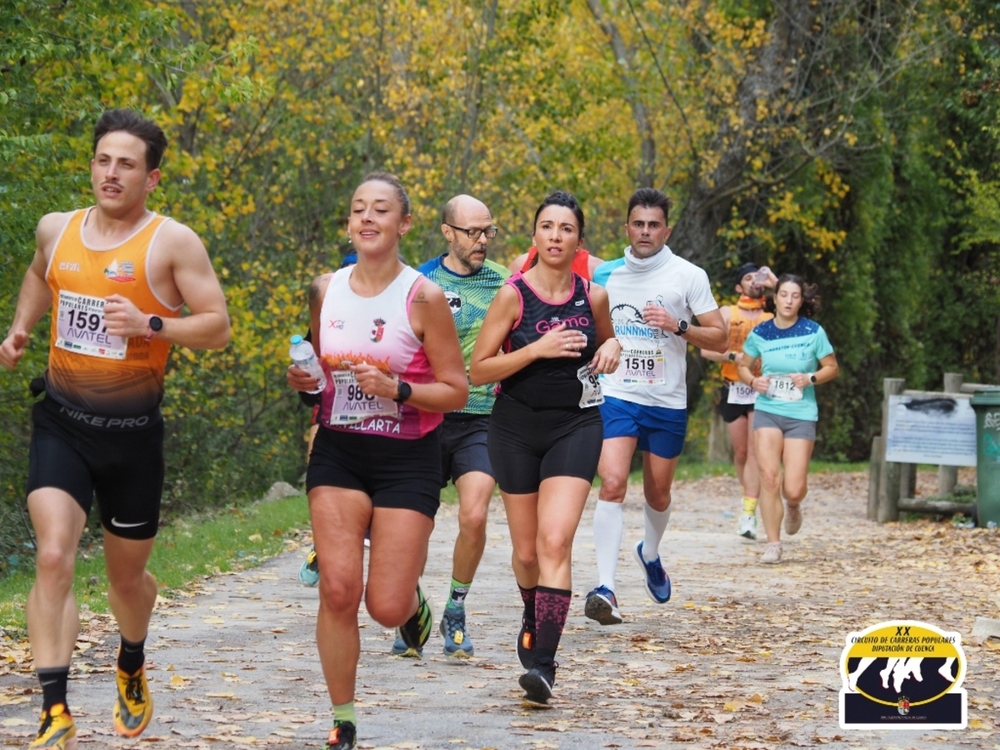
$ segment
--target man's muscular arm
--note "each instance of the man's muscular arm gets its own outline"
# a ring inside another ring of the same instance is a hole
[[[193,349],[222,349],[230,340],[230,324],[225,298],[203,243],[191,229],[174,221],[164,225],[162,233],[163,251],[167,256],[172,281],[191,314],[177,318],[166,318],[158,338]],[[146,336],[149,332],[147,312],[141,311],[128,299],[120,295],[112,295],[107,298],[105,306],[105,320],[109,334],[130,338]]]
[[[0,345],[0,365],[11,370],[15,368],[26,350],[30,332],[51,306],[52,302],[51,292],[45,279],[45,275],[53,244],[68,220],[67,213],[53,213],[42,217],[36,229],[36,250],[31,263],[25,275],[19,294],[13,321],[4,340]]]

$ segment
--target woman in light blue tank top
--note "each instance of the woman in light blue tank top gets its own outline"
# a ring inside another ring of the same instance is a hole
[[[782,555],[780,536],[782,521],[787,535],[796,535],[802,524],[801,503],[806,496],[808,468],[815,441],[815,429],[818,413],[814,387],[837,378],[839,370],[835,354],[823,328],[811,318],[820,307],[815,285],[807,285],[802,278],[793,274],[784,274],[777,280],[773,301],[775,318],[755,326],[744,343],[744,356],[738,369],[740,379],[759,394],[755,404],[753,436],[760,477],[759,505],[768,543],[760,559],[762,563],[772,564],[780,562]],[[762,374],[756,377],[752,374],[759,363]],[[787,502],[787,511],[782,502],[782,494]]]

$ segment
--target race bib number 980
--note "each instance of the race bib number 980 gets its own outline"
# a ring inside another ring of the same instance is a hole
[[[336,371],[332,374],[335,387],[334,403],[331,410],[330,425],[345,425],[360,422],[368,418],[381,416],[399,418],[399,406],[392,398],[367,395],[362,390],[353,371]]]

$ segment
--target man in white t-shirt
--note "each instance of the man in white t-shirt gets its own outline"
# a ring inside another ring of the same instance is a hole
[[[604,423],[604,441],[598,472],[603,482],[593,520],[599,583],[587,596],[585,614],[605,626],[622,622],[614,592],[617,563],[623,533],[622,504],[625,497],[632,457],[637,446],[642,451],[645,497],[645,533],[633,552],[644,573],[647,593],[653,601],[662,604],[670,599],[670,581],[659,558],[659,546],[670,516],[671,487],[687,427],[686,346],[725,351],[728,341],[725,325],[704,270],[673,253],[666,243],[672,230],[668,223],[670,199],[653,188],[641,188],[630,197],[625,228],[630,242],[622,258],[602,264],[595,271],[594,282],[608,289],[613,326],[624,351],[616,374],[601,379],[605,402],[600,407]]]

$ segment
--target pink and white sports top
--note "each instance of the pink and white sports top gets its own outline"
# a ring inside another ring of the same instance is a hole
[[[422,344],[410,326],[409,315],[412,299],[426,278],[409,266],[405,266],[387,288],[375,297],[361,297],[351,290],[349,280],[356,267],[351,266],[334,272],[327,288],[320,312],[319,357],[330,376],[321,401],[320,424],[330,429],[404,439],[414,439],[425,436],[442,422],[443,414],[420,410],[408,404],[398,404],[390,398],[365,396],[349,366],[363,362],[376,366],[388,375],[414,384],[433,382],[434,376]]]

